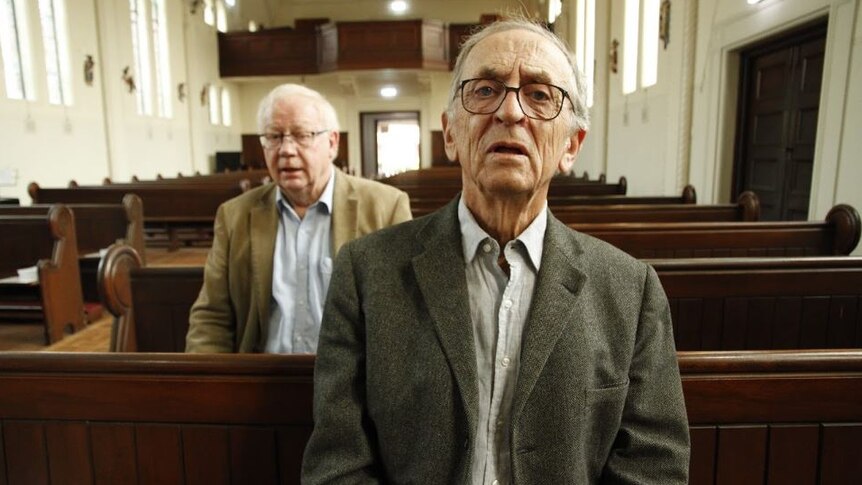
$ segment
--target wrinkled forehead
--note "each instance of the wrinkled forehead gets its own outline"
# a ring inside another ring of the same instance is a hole
[[[529,82],[544,82],[564,86],[569,85],[569,77],[566,72],[571,70],[568,59],[554,43],[537,33],[525,30],[510,30],[490,35],[475,45],[465,61],[463,79],[478,78],[494,78],[505,82],[515,78],[520,85]]]

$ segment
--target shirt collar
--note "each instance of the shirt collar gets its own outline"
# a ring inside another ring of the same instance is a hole
[[[461,197],[458,206],[458,216],[462,237],[462,247],[466,263],[471,263],[475,257],[479,246],[482,242],[490,237],[479,225]],[[516,239],[522,243],[526,249],[530,259],[537,271],[540,267],[544,237],[547,226],[547,202],[545,202],[540,212],[530,224]]]
[[[320,204],[327,214],[332,214],[332,209],[335,178],[335,167],[333,167],[328,181],[318,200],[308,208],[314,207]],[[277,186],[275,191],[276,193],[276,204],[280,212],[288,209],[293,210],[290,204],[281,191],[280,187]]]

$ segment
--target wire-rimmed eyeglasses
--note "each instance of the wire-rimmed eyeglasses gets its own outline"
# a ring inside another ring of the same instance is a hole
[[[303,148],[307,148],[311,146],[315,138],[320,134],[327,133],[332,130],[321,130],[319,131],[301,131],[290,133],[284,133],[270,132],[259,135],[260,141],[263,147],[269,149],[276,149],[282,146],[285,141],[290,140],[298,146]]]
[[[499,81],[492,79],[475,78],[462,81],[460,87],[462,105],[466,111],[475,114],[491,114],[498,110],[509,92],[515,92],[519,105],[525,116],[534,119],[547,121],[552,120],[560,114],[565,100],[569,95],[566,90],[558,86],[545,83],[530,83],[515,87],[510,87]]]

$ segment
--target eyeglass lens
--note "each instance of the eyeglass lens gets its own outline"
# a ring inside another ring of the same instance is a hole
[[[564,99],[563,91],[555,86],[542,83],[529,83],[516,88],[509,88],[499,81],[486,79],[476,79],[465,82],[462,90],[462,102],[465,109],[473,114],[489,114],[495,112],[502,104],[509,91],[516,91],[519,104],[525,115],[529,117],[544,120],[549,120],[555,118],[561,110]]]

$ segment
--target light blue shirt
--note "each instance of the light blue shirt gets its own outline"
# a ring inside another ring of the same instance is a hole
[[[503,253],[510,269],[508,277],[498,264],[500,245],[480,227],[461,198],[458,209],[465,263],[465,270],[476,354],[479,398],[478,415],[478,427],[472,465],[472,485],[504,485],[512,483],[510,450],[511,434],[511,408],[519,372],[522,336],[531,304],[543,250],[543,241],[547,224],[547,203],[525,230],[505,246]]]
[[[324,304],[332,272],[331,241],[330,232],[334,182],[335,178],[333,174],[317,202],[308,207],[304,218],[300,219],[295,211],[279,190],[276,190],[276,203],[279,213],[279,225],[275,245],[273,263],[271,312],[266,336],[265,353],[316,353],[319,332]]]

